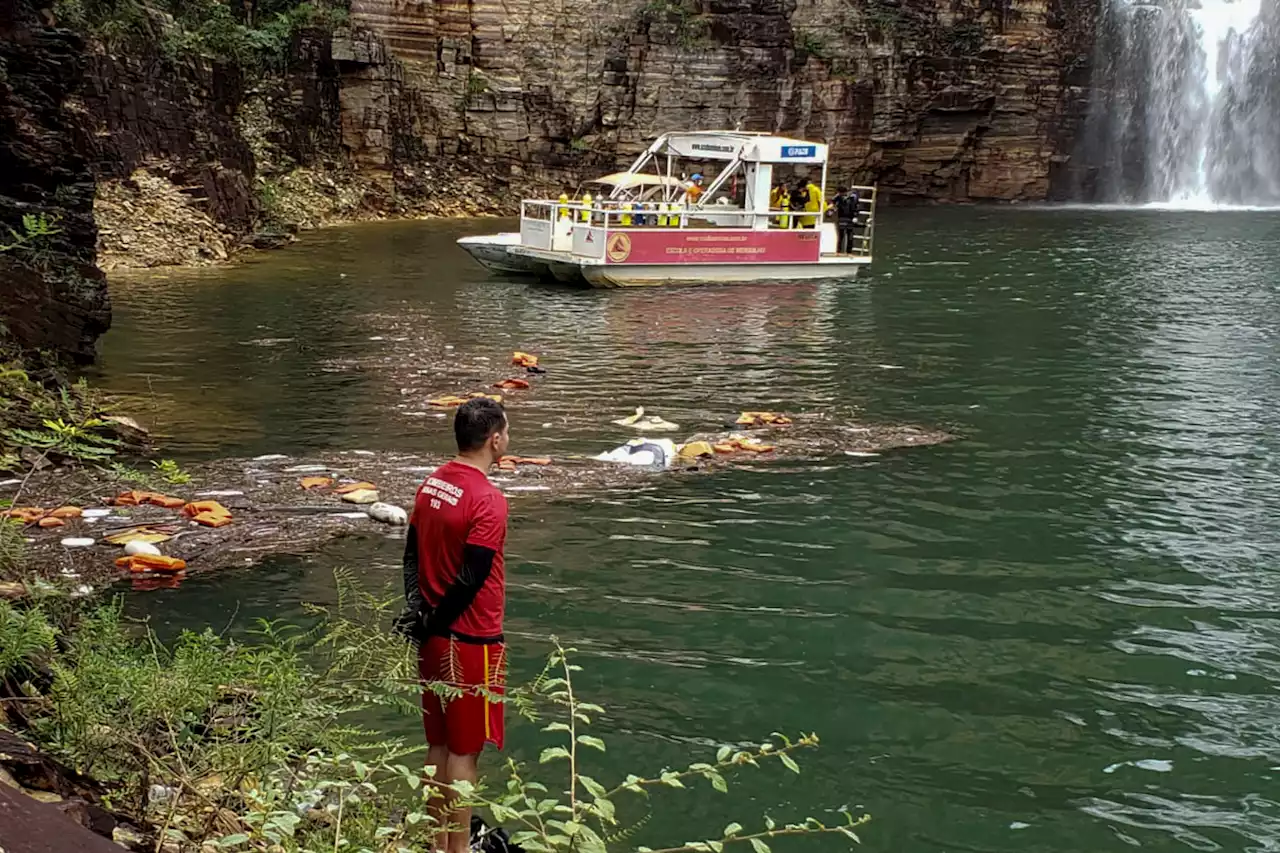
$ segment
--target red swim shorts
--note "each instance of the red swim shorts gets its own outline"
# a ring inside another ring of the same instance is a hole
[[[443,698],[429,689],[424,690],[422,703],[425,733],[429,745],[444,745],[455,755],[479,754],[487,742],[502,750],[504,735],[504,708],[501,702],[490,701],[490,694],[501,695],[505,693],[506,651],[504,643],[467,643],[454,638],[432,637],[419,648],[419,675],[422,682],[440,682],[462,690],[463,696]]]

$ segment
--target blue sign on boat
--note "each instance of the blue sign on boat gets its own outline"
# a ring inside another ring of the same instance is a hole
[[[782,147],[781,157],[784,159],[791,159],[810,158],[816,156],[816,145],[789,145]]]

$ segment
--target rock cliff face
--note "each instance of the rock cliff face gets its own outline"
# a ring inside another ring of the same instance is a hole
[[[1087,105],[1086,83],[1098,0],[619,0],[609,3],[563,0],[353,0],[352,20],[377,32],[404,66],[406,80],[426,101],[426,148],[446,154],[477,152],[556,168],[624,165],[652,137],[666,130],[728,128],[777,132],[832,142],[835,176],[878,184],[896,194],[931,199],[1039,200],[1050,196]]]
[[[0,2],[0,243],[9,248],[0,253],[0,340],[26,348],[55,350],[83,361],[93,358],[95,340],[110,324],[110,310],[105,279],[95,266],[94,179],[84,154],[89,140],[89,121],[70,101],[83,76],[82,42],[72,33],[48,27],[39,7]],[[25,241],[24,216],[43,217],[53,230],[48,235]]]

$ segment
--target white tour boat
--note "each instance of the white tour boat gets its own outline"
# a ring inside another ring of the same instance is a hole
[[[839,253],[836,223],[826,218],[825,211],[771,209],[771,191],[776,184],[794,184],[800,166],[821,190],[826,208],[828,145],[764,134],[728,130],[665,134],[654,142],[627,171],[593,181],[601,195],[590,203],[537,199],[522,201],[520,231],[459,239],[458,244],[485,267],[500,272],[536,275],[570,283],[604,287],[713,282],[740,282],[853,278],[872,258],[876,189],[857,186],[860,213],[850,251]],[[715,162],[720,168],[703,189],[677,177],[681,164]],[[780,175],[778,170],[790,167],[792,174]]]

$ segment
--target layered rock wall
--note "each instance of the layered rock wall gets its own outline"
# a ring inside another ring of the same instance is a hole
[[[51,26],[45,8],[0,1],[0,244],[7,248],[0,252],[0,341],[24,348],[57,351],[85,362],[93,357],[96,338],[110,326],[110,307],[105,279],[95,266],[94,179],[86,155],[92,124],[72,103],[72,96],[84,78],[83,44],[74,34]],[[24,215],[41,219],[49,226],[49,234],[25,241]]]
[[[1087,75],[1097,0],[618,0],[612,3],[551,0],[353,0],[353,20],[381,35],[428,106],[426,146],[447,154],[477,152],[557,169],[622,166],[654,136],[668,130],[730,128],[776,132],[831,142],[836,176],[880,185],[896,194],[921,198],[1035,200],[1047,198],[1085,110]]]

